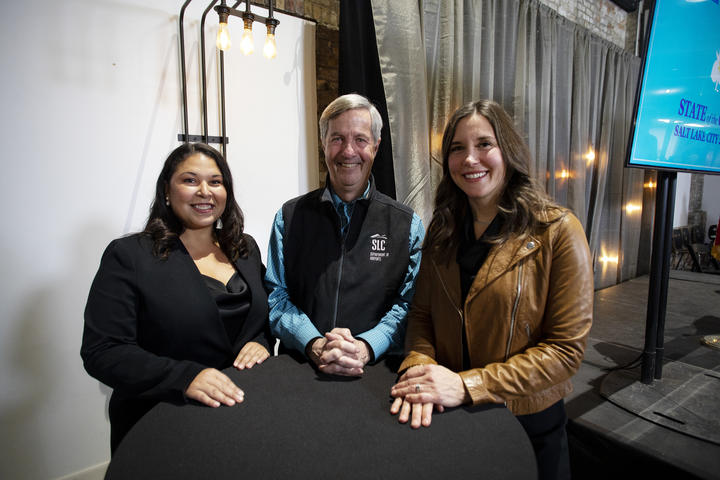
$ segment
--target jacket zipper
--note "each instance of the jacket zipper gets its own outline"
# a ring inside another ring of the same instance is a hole
[[[444,291],[450,302],[455,308],[460,318],[461,322],[461,326],[464,331],[465,329],[465,317],[463,312],[454,302],[448,291],[445,283],[442,277],[436,269],[436,272],[441,283]]]
[[[340,228],[341,246],[341,254],[337,278],[336,288],[332,321],[332,329],[336,328],[337,322],[337,317],[339,300],[339,296],[342,276],[344,259],[345,247],[345,236],[342,232],[342,228]],[[341,213],[334,209],[336,214],[338,217],[338,221],[341,225],[342,221],[340,218]],[[349,230],[352,217],[352,214],[348,222],[347,229]]]
[[[342,276],[344,255],[344,237],[341,243],[341,253],[340,262],[337,279],[337,284],[336,288],[334,305],[333,318],[332,328],[335,328],[337,323],[337,316],[339,299],[340,285]]]
[[[518,277],[516,291],[516,296],[511,316],[510,333],[506,349],[505,357],[505,361],[507,361],[509,356],[511,345],[513,339],[514,329],[521,291],[522,277],[523,263],[520,261],[518,269]]]

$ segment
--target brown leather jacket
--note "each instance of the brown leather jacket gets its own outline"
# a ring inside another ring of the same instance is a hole
[[[408,319],[406,349],[409,353],[400,368],[400,372],[414,365],[436,363],[459,373],[474,404],[487,403],[505,403],[515,415],[535,413],[545,409],[572,391],[571,377],[580,366],[592,320],[593,302],[593,274],[588,246],[582,226],[572,213],[563,211],[553,215],[561,217],[539,234],[511,239],[493,247],[470,288],[465,304],[461,304],[460,275],[454,252],[449,253],[450,263],[429,252],[424,253],[416,285],[416,291]],[[462,331],[464,323],[472,369],[462,371]]]

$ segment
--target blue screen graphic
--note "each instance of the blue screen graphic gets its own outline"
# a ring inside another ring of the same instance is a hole
[[[628,166],[674,170],[693,170],[720,174],[720,5],[717,0],[657,0],[656,4],[638,101],[637,114],[629,158]]]

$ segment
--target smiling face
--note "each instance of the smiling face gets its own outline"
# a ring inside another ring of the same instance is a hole
[[[344,112],[329,121],[327,134],[323,142],[323,149],[332,187],[336,194],[346,202],[356,199],[365,191],[379,143],[379,139],[375,141],[372,132],[371,116],[368,110],[363,108],[356,108]]]
[[[459,121],[450,145],[448,157],[448,169],[451,177],[456,185],[466,194],[477,218],[484,219],[488,215],[481,212],[490,210],[493,216],[505,185],[506,167],[493,128],[489,122],[483,115],[473,114]]]
[[[182,223],[185,229],[195,229],[212,228],[215,221],[221,216],[225,209],[227,193],[223,183],[222,173],[213,159],[201,153],[195,153],[178,164],[168,183],[166,194],[173,211]]]

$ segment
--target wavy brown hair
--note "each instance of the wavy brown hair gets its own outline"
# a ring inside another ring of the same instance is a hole
[[[498,212],[503,218],[503,225],[500,233],[489,241],[500,243],[513,236],[522,236],[542,230],[555,221],[547,219],[543,213],[551,209],[560,209],[530,177],[529,170],[531,155],[528,147],[510,117],[498,103],[490,100],[481,100],[466,104],[455,111],[447,123],[442,140],[443,175],[436,192],[434,209],[424,246],[427,251],[447,252],[449,254],[459,246],[463,222],[469,208],[468,196],[452,181],[448,165],[450,149],[459,122],[467,117],[477,114],[487,119],[494,131],[506,170],[503,191],[499,199]]]
[[[166,260],[171,246],[186,228],[174,212],[171,207],[166,205],[166,193],[169,187],[171,177],[175,172],[179,164],[194,154],[202,154],[214,160],[222,175],[222,180],[227,196],[225,208],[220,218],[223,225],[222,229],[212,229],[219,246],[228,258],[233,261],[240,257],[247,258],[248,248],[243,234],[244,228],[244,216],[234,197],[233,183],[230,169],[223,155],[215,149],[203,143],[185,143],[170,153],[165,162],[156,183],[155,196],[150,208],[149,217],[143,232],[153,239],[153,254]]]

